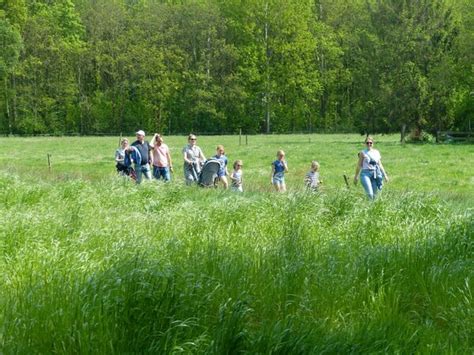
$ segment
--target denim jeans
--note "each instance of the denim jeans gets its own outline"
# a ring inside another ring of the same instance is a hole
[[[139,166],[135,165],[136,177],[136,183],[139,184],[141,183],[142,179],[142,175],[144,174],[146,179],[149,180],[151,180],[151,173],[150,166],[148,163],[145,165],[141,165]]]
[[[375,199],[377,192],[378,192],[377,183],[374,171],[365,169],[362,169],[361,173],[360,174],[360,180],[363,187],[366,193],[368,198],[372,200]]]
[[[170,181],[170,172],[169,167],[161,167],[153,166],[153,177],[157,179],[158,181],[161,177],[165,181]]]

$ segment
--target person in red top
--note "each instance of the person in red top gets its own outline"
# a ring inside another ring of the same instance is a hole
[[[160,134],[156,133],[155,134],[150,145],[152,146],[153,162],[153,177],[159,180],[161,178],[165,181],[170,181],[170,171],[173,172],[172,160],[170,154],[169,147],[163,142],[163,138]]]

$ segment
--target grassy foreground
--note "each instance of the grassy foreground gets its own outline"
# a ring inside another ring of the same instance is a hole
[[[7,151],[2,152],[4,167],[0,177],[0,353],[121,353],[125,352],[188,353],[356,353],[379,352],[421,353],[473,353],[474,314],[472,280],[474,273],[474,237],[469,167],[461,163],[457,169],[468,173],[466,179],[434,193],[416,187],[429,179],[429,171],[417,170],[410,190],[394,172],[415,159],[412,154],[398,156],[394,153],[401,148],[390,142],[380,148],[394,179],[375,203],[366,202],[360,187],[347,191],[337,183],[340,173],[335,167],[339,156],[354,164],[353,143],[339,143],[342,153],[322,156],[326,190],[320,195],[305,194],[298,187],[301,179],[296,172],[306,170],[306,143],[293,147],[294,176],[289,175],[290,193],[282,195],[267,192],[268,170],[259,173],[261,156],[281,143],[282,137],[263,137],[258,149],[237,151],[247,163],[247,193],[240,195],[219,191],[185,187],[179,181],[169,184],[147,184],[137,187],[109,173],[111,164],[100,159],[110,156],[99,142],[94,150],[91,143],[71,154],[67,146],[55,153],[54,171],[50,174],[32,156],[46,147],[46,143],[23,153],[34,172],[6,161]],[[436,160],[438,155],[451,154],[441,146],[438,152],[417,159]],[[100,161],[91,168],[86,161],[92,150],[97,153]],[[61,161],[72,157],[69,172],[61,172]],[[416,146],[407,149],[434,150],[437,146]],[[327,141],[315,147],[323,151]],[[264,140],[281,140],[274,144]],[[462,157],[469,160],[468,150]]]

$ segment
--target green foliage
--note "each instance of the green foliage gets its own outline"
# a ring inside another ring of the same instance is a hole
[[[289,1],[277,0],[223,1],[77,0],[45,1],[5,0],[0,3],[0,30],[3,38],[0,71],[9,70],[0,89],[2,132],[17,133],[108,133],[131,132],[138,128],[176,133],[195,131],[214,133],[233,133],[241,129],[249,133],[267,132],[328,131],[393,132],[405,128],[431,131],[450,129],[468,130],[473,117],[473,7],[469,0],[404,1],[346,0]]]

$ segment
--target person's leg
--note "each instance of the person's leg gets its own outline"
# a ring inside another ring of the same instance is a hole
[[[170,172],[168,167],[160,167],[159,169],[160,173],[160,177],[166,182],[170,181]]]
[[[281,184],[280,185],[280,192],[286,192],[286,184],[284,180],[283,180]]]
[[[374,199],[374,192],[372,183],[370,173],[361,173],[360,178],[361,183],[365,191],[368,198],[372,200]]]
[[[142,166],[144,176],[145,175],[146,180],[151,180],[152,178],[150,167],[150,165],[148,164]]]
[[[186,185],[192,185],[195,181],[194,175],[191,169],[187,167],[184,167],[184,177]]]
[[[273,176],[273,184],[275,188],[276,191],[279,192],[281,191],[281,184],[282,182],[281,177],[278,173]]]
[[[160,177],[160,172],[159,167],[158,167],[154,165],[153,166],[153,178],[157,179],[158,181]]]
[[[373,194],[373,198],[375,199],[379,190],[377,181],[375,177],[374,177],[372,178],[371,179],[372,188]]]
[[[228,182],[226,176],[222,176],[218,179],[220,179],[220,182],[221,180],[224,186],[224,189],[228,189]]]
[[[135,165],[136,180],[136,184],[140,184],[142,180],[142,171],[141,166],[137,165]]]

